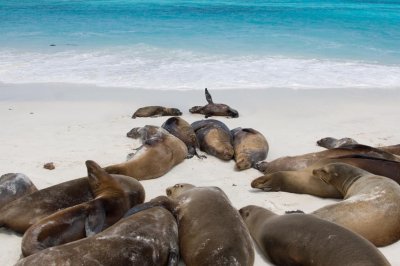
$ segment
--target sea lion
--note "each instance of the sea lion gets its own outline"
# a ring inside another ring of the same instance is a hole
[[[234,149],[232,144],[233,140],[231,133],[228,127],[222,122],[217,120],[212,119],[203,120],[197,121],[191,124],[191,125],[195,132],[200,145],[200,149],[208,154],[212,155],[222,160],[231,160],[234,154]]]
[[[24,233],[29,227],[45,217],[46,217],[62,209],[83,203],[93,199],[94,197],[87,177],[83,177],[49,187],[24,196],[0,208],[0,225],[8,228],[18,233]],[[121,184],[121,186],[126,192],[134,191],[137,186],[137,181],[129,177],[121,175],[112,175],[115,181]]]
[[[400,239],[400,186],[392,180],[382,176],[375,175],[356,167],[347,164],[339,163],[333,163],[314,170],[314,174],[325,182],[333,185],[341,192],[344,197],[343,201],[323,207],[311,213],[320,218],[336,223],[357,233],[369,240],[375,245],[379,247],[389,245]]]
[[[321,265],[330,266],[345,265],[382,266],[390,264],[381,252],[367,240],[347,229],[330,222],[317,218],[313,215],[301,214],[295,214],[277,215],[269,210],[253,205],[249,205],[239,210],[239,211],[249,230],[251,235],[262,252],[262,254],[268,258],[276,265]]]
[[[130,157],[128,161],[118,164],[108,166],[104,169],[111,174],[118,174],[130,176],[138,180],[144,180],[156,178],[165,174],[176,165],[182,162],[187,157],[188,151],[186,145],[181,140],[169,133],[165,129],[154,126],[145,126],[145,127],[133,129],[137,131],[136,135],[142,139],[143,145],[137,149],[138,151]]]
[[[354,139],[350,138],[344,138],[338,139],[330,137],[325,137],[327,138],[323,138],[317,141],[317,145],[321,147],[323,147],[327,149],[337,148],[341,146],[347,145],[358,144]]]
[[[132,179],[131,186],[126,188],[121,187],[121,183],[114,180],[114,178],[103,170],[98,164],[93,161],[86,161],[89,182],[95,199],[59,211],[52,214],[39,221],[30,227],[25,233],[22,240],[22,255],[28,256],[47,248],[67,243],[98,233],[108,227],[120,220],[129,209],[134,206],[143,202],[145,197],[145,192],[143,186],[137,181]]]
[[[387,152],[400,156],[400,144],[396,144],[398,145],[393,145],[377,147],[377,148],[382,150],[386,152]]]
[[[256,164],[255,168],[262,172],[266,174],[281,171],[289,171],[298,170],[309,166],[319,160],[326,158],[330,158],[354,154],[362,154],[374,157],[390,160],[396,161],[400,161],[399,157],[393,154],[384,151],[380,149],[375,148],[365,145],[357,144],[352,145],[348,145],[335,148],[318,152],[310,153],[302,155],[281,157],[270,162],[263,161]]]
[[[37,188],[27,176],[21,173],[10,173],[0,176],[0,206],[1,207],[25,195],[30,194],[38,190]]]
[[[179,240],[181,255],[186,265],[253,265],[254,261],[254,252],[252,242],[249,233],[238,212],[231,204],[228,198],[220,188],[216,187],[198,187],[188,184],[177,184],[167,189],[167,195],[176,206],[173,210],[178,221]]]
[[[334,186],[322,181],[321,179],[313,175],[313,170],[320,168],[329,163],[339,162],[349,164],[358,167],[374,174],[384,176],[389,178],[400,184],[400,162],[388,160],[362,155],[350,155],[338,157],[322,159],[306,168],[295,171],[280,171],[259,177],[252,181],[251,186],[266,191],[283,191],[287,192],[312,195],[325,198],[342,198],[343,196]]]
[[[179,258],[178,235],[177,223],[173,215],[167,209],[160,207],[155,207],[136,213],[131,216],[122,219],[117,223],[96,235],[83,239],[59,246],[47,249],[20,260],[16,265],[102,265],[106,266],[125,265],[148,265],[150,266],[167,265],[171,266],[178,265]]]
[[[239,112],[225,104],[218,104],[214,103],[210,94],[207,89],[206,87],[205,89],[205,94],[208,104],[204,106],[196,106],[192,107],[189,111],[191,113],[196,113],[205,115],[205,119],[206,118],[213,116],[225,116],[235,118],[239,117]]]
[[[169,108],[161,106],[145,106],[147,107],[142,107],[136,110],[132,116],[133,120],[137,117],[150,117],[169,116],[178,116],[182,115],[182,113],[179,109],[175,108]]]
[[[236,162],[236,166],[238,170],[243,170],[248,169],[255,166],[255,163],[266,159],[268,153],[269,147],[268,143],[264,136],[259,132],[251,128],[243,128],[239,127],[230,131],[233,137],[234,157]]]
[[[183,119],[179,117],[173,117],[166,120],[161,127],[168,131],[171,134],[178,138],[185,143],[188,149],[188,158],[192,158],[195,154],[199,158],[205,158],[205,156],[199,154],[198,150],[200,146],[195,133],[193,129],[189,123]]]

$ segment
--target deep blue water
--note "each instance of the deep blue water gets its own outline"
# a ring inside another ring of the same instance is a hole
[[[315,1],[279,1],[139,1],[117,0],[113,1],[95,0],[70,1],[50,0],[0,0],[0,82],[57,82],[92,83],[98,85],[155,88],[196,88],[208,85],[223,88],[311,87],[315,88],[336,87],[400,87],[400,0],[386,1],[323,0]]]

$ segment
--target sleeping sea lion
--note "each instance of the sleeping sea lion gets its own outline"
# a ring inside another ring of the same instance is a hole
[[[191,113],[197,113],[205,115],[205,119],[206,118],[213,116],[225,116],[235,118],[239,117],[239,112],[225,104],[218,104],[214,103],[210,94],[207,89],[206,87],[205,89],[205,94],[208,104],[204,106],[196,106],[192,107],[189,111]]]
[[[156,266],[160,265],[171,266],[178,265],[179,260],[178,237],[177,223],[173,215],[167,209],[160,207],[154,207],[140,212],[128,217],[122,219],[117,223],[96,235],[56,247],[49,248],[25,258],[19,261],[16,265],[57,265],[61,266],[78,265],[102,265],[106,266],[125,265],[147,265]]]
[[[269,147],[268,143],[264,136],[259,132],[251,128],[243,128],[239,127],[230,131],[233,137],[234,157],[236,162],[236,166],[238,170],[243,170],[248,169],[255,166],[255,163],[266,159],[268,153]]]
[[[135,133],[132,134],[142,139],[143,145],[137,149],[138,151],[130,157],[128,161],[122,163],[109,166],[104,169],[111,174],[118,174],[130,176],[138,180],[145,180],[159,177],[165,174],[176,165],[182,162],[187,157],[188,151],[186,145],[179,139],[162,128],[154,126],[147,126],[134,129]]]
[[[338,139],[330,137],[325,137],[327,138],[323,138],[317,141],[317,145],[321,147],[323,147],[327,149],[337,148],[341,146],[347,145],[358,144],[354,139],[350,138],[344,138]]]
[[[143,202],[145,197],[145,192],[143,186],[137,181],[133,179],[130,187],[123,188],[121,183],[115,181],[113,177],[107,173],[98,165],[93,161],[86,161],[89,182],[95,199],[59,211],[52,214],[39,221],[30,227],[25,233],[22,240],[22,255],[28,256],[47,248],[71,242],[98,233],[116,222],[123,217],[126,212],[132,207]]]
[[[205,158],[205,156],[200,156],[197,150],[200,146],[195,133],[193,129],[189,123],[183,119],[179,117],[173,117],[166,120],[161,127],[163,128],[171,134],[178,138],[185,143],[188,149],[188,158],[192,158],[195,154],[199,158]]]
[[[309,166],[319,160],[326,158],[330,158],[354,154],[361,154],[384,159],[396,161],[400,161],[399,157],[393,154],[383,151],[383,150],[364,145],[358,144],[348,145],[335,148],[318,152],[310,153],[302,155],[282,157],[274,160],[270,162],[263,161],[256,164],[256,169],[266,174],[275,172],[280,171],[289,171],[298,170]]]
[[[0,208],[7,204],[25,195],[30,194],[38,190],[37,188],[27,176],[21,173],[10,173],[0,176]]]
[[[87,177],[83,177],[49,187],[24,196],[7,204],[0,208],[0,225],[19,233],[24,233],[29,227],[45,217],[46,217],[62,209],[86,202],[93,199],[94,197],[89,181]],[[137,187],[137,181],[129,177],[121,175],[112,175],[115,181],[121,184],[121,187],[128,192],[135,190]]]
[[[222,160],[231,160],[234,154],[234,149],[232,143],[233,141],[231,133],[229,129],[225,124],[220,121],[212,119],[203,120],[197,121],[191,124],[191,125],[195,132],[200,145],[201,150]]]
[[[251,235],[260,249],[263,255],[270,259],[275,265],[315,265],[336,266],[340,265],[367,266],[389,266],[390,264],[381,252],[367,240],[347,229],[330,222],[317,218],[313,215],[301,214],[295,214],[278,215],[268,210],[258,206],[250,205],[239,210],[239,211],[249,230]]]
[[[169,116],[178,116],[182,115],[182,113],[179,109],[175,108],[169,108],[161,106],[148,106],[137,109],[132,116],[132,118],[141,117],[150,117]]]
[[[400,162],[388,160],[362,155],[350,155],[338,157],[322,159],[306,168],[295,171],[279,171],[259,177],[252,181],[251,186],[266,191],[283,191],[287,192],[312,195],[325,198],[342,198],[343,196],[334,186],[322,181],[320,178],[313,175],[313,170],[320,168],[327,164],[338,162],[349,164],[358,167],[374,174],[384,176],[389,178],[400,184]]]
[[[333,185],[344,196],[344,200],[337,203],[325,206],[311,213],[320,218],[336,223],[357,233],[369,240],[376,246],[380,247],[392,244],[400,239],[400,186],[392,180],[382,176],[375,175],[356,167],[347,164],[339,163],[333,163],[314,170],[314,174],[325,182]]]

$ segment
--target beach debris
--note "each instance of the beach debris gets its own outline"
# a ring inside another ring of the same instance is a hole
[[[54,170],[55,168],[55,166],[53,162],[48,162],[47,164],[46,162],[43,166],[43,168],[50,170]]]

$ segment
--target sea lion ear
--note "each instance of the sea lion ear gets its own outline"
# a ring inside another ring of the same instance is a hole
[[[207,89],[206,87],[205,89],[205,93],[206,99],[209,104],[212,104],[213,102],[212,98],[210,94]]]
[[[90,211],[86,218],[85,223],[85,228],[86,236],[88,237],[96,234],[102,231],[103,228],[105,223],[105,217],[106,217],[104,208],[101,206],[96,206],[95,208]]]

